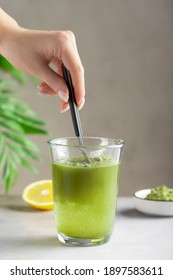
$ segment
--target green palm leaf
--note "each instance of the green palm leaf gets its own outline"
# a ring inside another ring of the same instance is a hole
[[[17,69],[7,60],[1,55],[0,56],[0,68],[10,73],[19,83],[24,84],[26,83],[26,74],[25,74],[21,71]]]
[[[15,184],[19,176],[19,171],[17,166],[13,160],[9,155],[8,157],[5,164],[3,172],[3,180],[4,184],[6,187],[6,193],[10,193],[9,192],[11,188],[11,186]]]
[[[0,175],[2,178],[1,182],[1,186],[5,186],[5,192],[9,193],[11,188],[16,182],[19,177],[19,167],[22,166],[32,171],[33,172],[38,173],[38,171],[29,160],[41,160],[40,155],[40,150],[36,144],[29,140],[27,135],[36,134],[45,135],[48,133],[45,127],[46,123],[39,119],[36,113],[24,102],[16,98],[11,96],[12,93],[14,97],[15,92],[12,88],[14,83],[10,80],[4,80],[0,79]],[[19,83],[26,83],[26,75],[12,66],[5,58],[0,55],[0,68],[4,70],[9,72]]]
[[[14,84],[11,80],[0,79],[0,88],[7,90],[9,89],[10,91],[10,87]],[[2,68],[2,64],[0,62],[0,68]],[[0,56],[1,58],[1,54]]]
[[[2,168],[3,169],[6,162],[6,161],[8,154],[8,148],[6,147],[5,146],[0,155],[0,160],[1,158],[0,163],[0,172]]]
[[[25,158],[30,158],[34,160],[40,161],[42,160],[40,156],[34,152],[14,142],[9,142],[6,144],[14,153],[14,157],[16,153],[18,157]]]

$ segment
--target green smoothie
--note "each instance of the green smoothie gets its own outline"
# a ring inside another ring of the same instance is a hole
[[[90,163],[86,163],[84,157],[79,158],[74,158],[65,162],[59,162],[52,165],[54,201],[54,204],[57,228],[57,231],[66,235],[67,236],[75,238],[95,238],[108,235],[112,232],[115,216],[116,204],[118,189],[118,184],[119,164],[115,164],[111,158],[103,157],[90,157]]]

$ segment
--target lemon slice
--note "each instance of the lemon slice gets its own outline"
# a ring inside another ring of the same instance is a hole
[[[49,210],[53,209],[53,195],[52,184],[52,180],[40,180],[42,181],[37,181],[30,184],[23,190],[22,197],[25,202],[31,206],[42,210]]]

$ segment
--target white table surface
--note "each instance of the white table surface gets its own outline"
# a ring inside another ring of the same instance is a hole
[[[118,207],[115,227],[110,241],[106,244],[92,247],[73,247],[61,244],[56,237],[56,231],[53,211],[39,211],[32,208],[25,204],[19,196],[0,196],[0,260],[7,260],[11,259],[18,260],[34,260],[41,259],[46,260],[50,259],[54,260],[58,259],[65,260],[87,260],[108,260],[106,259],[119,260],[139,260],[143,259],[148,260],[159,260],[157,259],[169,260],[173,259],[173,217],[158,217],[145,215],[135,210],[134,205],[133,198],[119,197],[118,202]]]

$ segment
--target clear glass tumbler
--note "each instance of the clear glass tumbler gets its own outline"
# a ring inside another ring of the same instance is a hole
[[[116,206],[118,191],[118,186],[120,163],[120,158],[121,152],[124,142],[121,140],[93,137],[83,137],[84,145],[81,149],[77,136],[76,137],[61,138],[48,141],[52,163],[52,175],[53,187],[54,207],[56,222],[57,234],[60,241],[67,244],[82,246],[88,246],[100,244],[107,242],[111,235],[113,229],[115,218]]]

